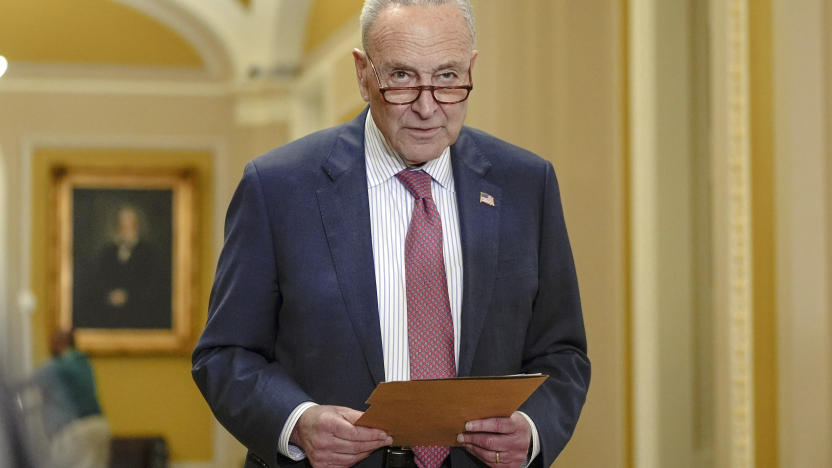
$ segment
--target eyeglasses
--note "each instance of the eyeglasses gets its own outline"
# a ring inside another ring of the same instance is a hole
[[[472,83],[470,69],[468,71],[469,85],[457,86],[433,86],[429,85],[410,87],[384,87],[369,55],[366,56],[370,63],[378,82],[379,91],[382,95],[383,99],[389,104],[400,105],[410,104],[418,100],[421,95],[422,91],[430,91],[435,101],[441,104],[455,104],[465,101],[473,88]]]

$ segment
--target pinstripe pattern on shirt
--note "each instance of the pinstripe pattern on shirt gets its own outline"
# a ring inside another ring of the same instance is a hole
[[[409,380],[410,376],[407,331],[407,303],[405,281],[405,239],[414,203],[413,197],[394,175],[407,166],[389,146],[368,111],[365,126],[365,148],[372,242],[386,381]],[[456,196],[450,158],[450,148],[446,148],[439,157],[426,163],[420,168],[432,176],[431,191],[443,225],[443,250],[454,333],[454,345],[455,361],[459,361],[459,346],[462,292],[462,257]]]

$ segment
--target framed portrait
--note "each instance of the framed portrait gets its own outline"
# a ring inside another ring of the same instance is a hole
[[[194,286],[195,232],[195,175],[189,168],[134,168],[58,167],[53,172],[56,237],[55,253],[57,325],[64,329],[74,329],[78,348],[92,354],[185,352],[190,344]]]

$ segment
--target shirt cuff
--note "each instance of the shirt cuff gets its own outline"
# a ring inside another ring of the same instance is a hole
[[[316,403],[307,401],[298,405],[290,414],[285,423],[279,437],[278,446],[278,452],[294,461],[299,461],[306,458],[306,454],[300,447],[290,444],[289,441],[291,435],[297,422],[304,411],[313,406],[316,406]]]
[[[532,436],[532,448],[531,453],[527,461],[525,466],[529,466],[536,457],[540,453],[539,436],[536,426],[530,417],[522,411],[517,412],[524,417],[528,423],[530,427]]]

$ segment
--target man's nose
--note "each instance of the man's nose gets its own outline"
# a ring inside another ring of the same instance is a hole
[[[428,89],[423,89],[416,101],[411,104],[412,109],[423,118],[426,118],[432,115],[438,108],[438,104],[434,99],[432,91]]]

